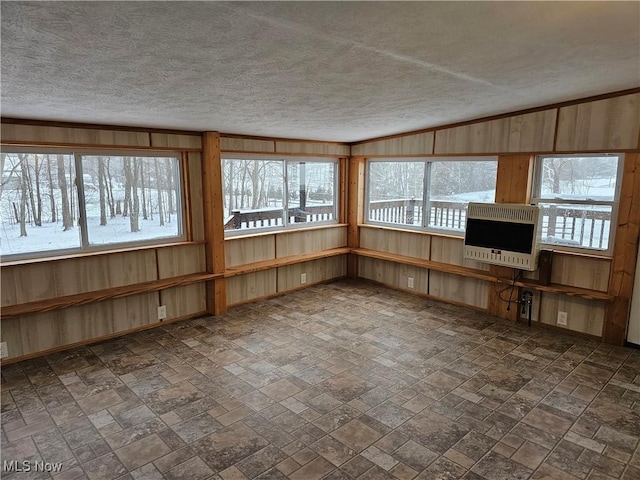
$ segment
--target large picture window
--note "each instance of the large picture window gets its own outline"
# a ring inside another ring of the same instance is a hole
[[[252,229],[283,228],[294,225],[316,224],[320,222],[336,222],[337,160],[304,160],[225,158],[223,162],[224,223],[227,233],[245,232]]]
[[[553,155],[537,157],[535,165],[535,184],[533,201],[541,207],[543,243],[566,249],[590,249],[611,252],[614,221],[617,211],[620,176],[623,158],[621,154],[583,155]]]
[[[495,198],[497,159],[430,159],[426,160],[372,160],[368,162],[367,201],[366,220],[371,223],[403,225],[412,228],[422,228],[462,233],[465,227],[467,206],[469,202],[493,202]]]
[[[0,236],[3,257],[22,258],[49,255],[55,252],[68,252],[99,249],[109,245],[153,243],[182,236],[182,217],[181,184],[178,158],[170,156],[127,155],[68,152],[5,152],[0,153],[2,164],[2,179],[0,194],[0,212],[2,216],[2,229]]]

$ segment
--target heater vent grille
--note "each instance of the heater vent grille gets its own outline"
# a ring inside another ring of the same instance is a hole
[[[514,205],[480,204],[470,203],[468,209],[468,218],[473,218],[498,221],[520,223],[533,224],[537,223],[538,213],[538,208],[533,206],[525,205]]]

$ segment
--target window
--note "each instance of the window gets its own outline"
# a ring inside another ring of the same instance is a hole
[[[108,245],[151,243],[182,236],[182,209],[179,163],[176,157],[134,155],[136,156],[88,153],[15,151],[1,153],[2,165],[2,180],[0,194],[0,206],[2,218],[2,231],[0,235],[3,256],[35,257],[62,251],[68,252],[98,249]]]
[[[611,252],[614,220],[617,210],[620,176],[622,169],[622,155],[599,154],[597,155],[553,155],[537,157],[535,167],[535,184],[533,201],[541,207],[542,223],[542,241],[547,244],[569,249],[590,249]]]
[[[336,222],[337,161],[333,160],[289,160],[265,158],[257,159],[235,158],[224,158],[223,166],[224,226],[228,233],[265,228],[283,228],[288,226],[322,222]]]
[[[367,203],[367,212],[366,217],[368,222],[403,225],[411,227],[422,227],[430,229],[440,229],[462,233],[465,227],[467,206],[470,201],[493,202],[495,197],[497,161],[485,159],[430,159],[417,161],[413,160],[372,160],[368,162]]]

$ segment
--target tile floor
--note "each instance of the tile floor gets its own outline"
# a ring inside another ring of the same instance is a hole
[[[30,461],[31,472],[3,473],[4,478],[109,479],[323,479],[458,479],[515,480],[536,479],[640,479],[640,351],[602,345],[595,341],[509,323],[479,313],[360,282],[342,281],[231,309],[224,318],[203,318],[173,324],[82,348],[2,367],[2,457],[5,471],[16,466],[9,461]],[[34,471],[37,461],[63,464],[60,472]]]

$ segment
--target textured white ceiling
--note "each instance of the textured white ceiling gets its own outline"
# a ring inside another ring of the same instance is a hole
[[[154,127],[340,141],[355,141],[640,86],[640,2],[5,2],[1,3],[2,116],[10,117]]]

